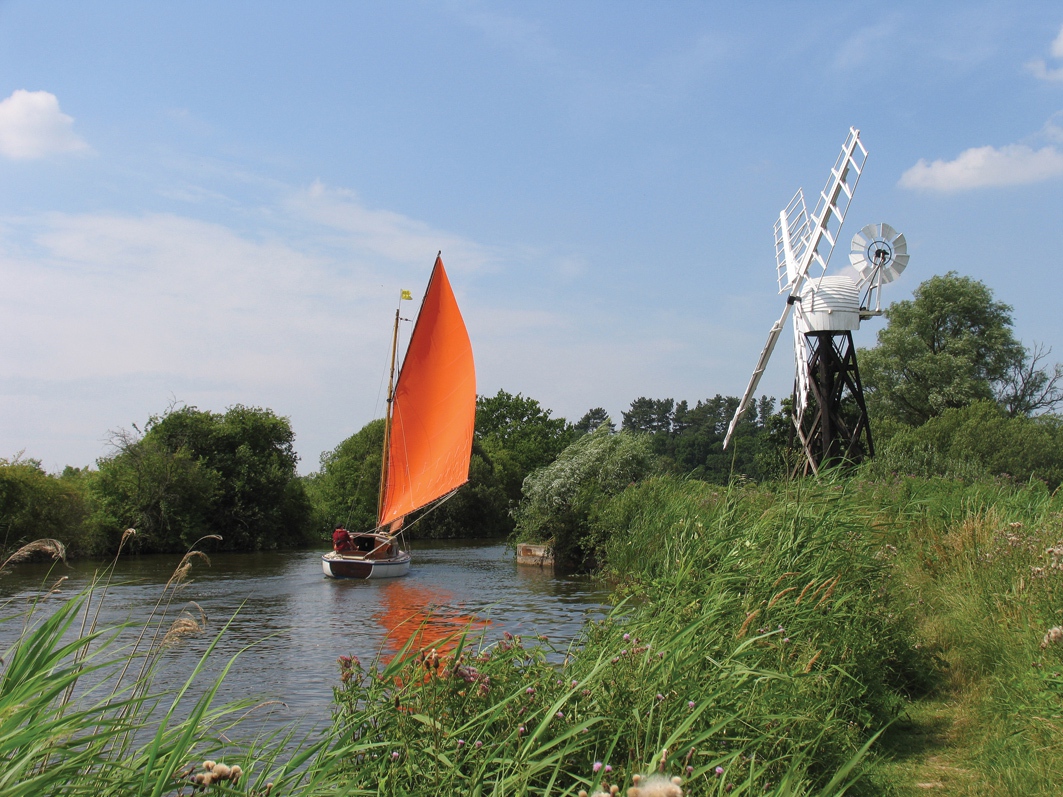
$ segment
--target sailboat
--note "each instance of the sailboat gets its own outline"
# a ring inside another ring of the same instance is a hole
[[[400,316],[396,309],[392,347],[377,524],[373,530],[350,534],[353,550],[329,552],[321,557],[324,575],[335,578],[387,578],[403,576],[410,571],[411,553],[399,547],[404,520],[412,513],[450,497],[468,478],[476,405],[475,369],[470,340],[440,256],[436,260],[396,382],[395,361]]]

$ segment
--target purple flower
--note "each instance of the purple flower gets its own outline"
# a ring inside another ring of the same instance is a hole
[[[456,744],[458,748],[464,747],[465,743],[466,742],[462,739],[458,739]]]
[[[518,727],[518,736],[522,736],[526,731],[526,727],[522,725]]]
[[[474,748],[476,749],[480,749],[483,745],[482,741],[478,740],[474,743]]]
[[[555,715],[557,719],[563,719],[564,717],[563,713],[561,711],[557,711]]]
[[[398,751],[395,751],[391,753],[391,757],[393,761],[399,760],[400,754]]]
[[[630,640],[630,636],[628,633],[624,633],[622,639],[626,642]]]
[[[663,694],[659,693],[657,693],[656,698],[658,701],[662,701],[665,699]]]
[[[601,761],[595,761],[593,764],[592,769],[594,773],[598,773],[602,769],[603,765]]]
[[[525,691],[527,695],[534,695],[536,690],[532,687],[528,687]]]
[[[714,771],[716,776],[717,777],[721,777],[724,773],[724,768],[720,766],[717,766]]]
[[[611,766],[607,764],[604,768],[605,773],[608,774],[612,772],[613,770]]]
[[[695,702],[693,701],[688,701],[688,709],[692,710],[695,706]]]

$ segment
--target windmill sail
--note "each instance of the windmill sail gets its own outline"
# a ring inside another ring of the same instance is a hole
[[[726,449],[742,414],[749,405],[795,301],[799,301],[802,286],[813,263],[820,265],[819,278],[824,273],[867,157],[867,151],[860,142],[858,129],[850,128],[849,133],[818,201],[810,224],[803,223],[804,197],[800,191],[782,213],[776,227],[776,249],[781,290],[790,290],[787,302],[780,316],[771,329],[749,382],[729,426],[724,442]]]
[[[378,520],[380,526],[392,523],[454,490],[467,481],[475,419],[476,393],[474,364],[470,340],[441,259],[437,257],[431,278],[406,353],[393,396],[386,466],[386,479]]]

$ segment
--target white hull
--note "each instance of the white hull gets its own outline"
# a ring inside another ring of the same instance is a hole
[[[325,576],[334,578],[378,579],[401,577],[410,573],[411,555],[406,551],[398,551],[396,556],[387,558],[367,558],[356,553],[346,553],[330,552],[322,556],[322,568]]]

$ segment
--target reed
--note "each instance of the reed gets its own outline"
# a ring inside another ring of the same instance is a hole
[[[414,633],[397,656],[365,663],[343,656],[338,666],[334,723],[328,734],[312,737],[290,728],[240,741],[251,702],[214,706],[219,680],[196,686],[224,628],[182,685],[168,695],[154,690],[152,674],[185,633],[204,633],[205,618],[192,603],[175,614],[174,589],[187,574],[178,568],[147,626],[100,629],[96,620],[108,580],[43,612],[43,602],[5,621],[26,623],[26,631],[4,655],[0,695],[0,794],[192,794],[194,788],[255,795],[602,795],[895,795],[921,793],[916,784],[946,779],[950,794],[1055,794],[1063,740],[1063,632],[1057,602],[1063,583],[1063,499],[1036,485],[918,479],[870,474],[770,486],[737,483],[723,488],[671,478],[649,479],[599,503],[594,514],[597,551],[615,588],[615,606],[606,618],[588,624],[575,644],[558,650],[546,638],[490,637],[482,626],[427,645]],[[919,747],[922,726],[947,728],[945,748]]]

